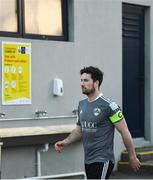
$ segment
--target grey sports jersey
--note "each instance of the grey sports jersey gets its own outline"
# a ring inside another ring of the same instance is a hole
[[[89,102],[88,99],[83,100],[79,102],[79,116],[78,120],[77,125],[80,125],[82,129],[82,134],[83,142],[85,153],[85,163],[88,164],[95,162],[104,162],[110,159],[113,163],[114,161],[113,145],[114,133],[114,127],[113,123],[120,121],[123,117],[122,113],[118,105],[114,102],[107,99],[102,96],[101,96],[93,102]]]

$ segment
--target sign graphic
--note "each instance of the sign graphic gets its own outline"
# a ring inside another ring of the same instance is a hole
[[[26,43],[6,42],[2,42],[2,104],[5,105],[12,105],[17,104],[15,105],[27,104],[31,104],[31,45],[30,43]]]

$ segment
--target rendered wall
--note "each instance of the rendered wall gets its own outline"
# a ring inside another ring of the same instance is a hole
[[[8,38],[0,37],[0,41],[23,42],[31,43],[32,49],[32,55],[31,64],[32,72],[31,76],[32,80],[32,105],[4,106],[0,105],[0,110],[6,113],[6,116],[0,120],[0,127],[4,127],[40,126],[52,124],[57,124],[61,125],[66,123],[68,124],[75,123],[76,118],[59,118],[43,120],[35,119],[35,110],[38,109],[47,111],[47,116],[71,116],[73,108],[77,108],[78,101],[83,98],[80,89],[80,79],[79,72],[80,68],[90,65],[96,66],[104,71],[104,81],[101,88],[104,95],[109,97],[116,101],[122,107],[122,0],[69,0],[69,23],[70,41],[66,42],[50,41],[46,41],[26,39]],[[25,149],[22,147],[3,149],[2,172],[3,178],[22,178],[25,176],[34,176],[35,172],[33,163],[35,162],[34,153],[34,147],[28,147]],[[76,144],[67,149],[64,153],[59,156],[55,153],[52,146],[50,147],[49,152],[42,154],[42,174],[44,175],[83,170],[83,153],[81,144]],[[61,97],[54,97],[52,94],[52,79],[57,77],[62,78],[64,85],[64,95]],[[123,147],[120,135],[117,133],[115,137],[115,150],[116,160],[120,159],[120,153]],[[153,5],[151,0],[146,1],[140,0],[124,0],[124,2],[130,2],[143,5]],[[153,85],[151,77],[153,64],[150,60],[150,70],[149,81],[151,89],[153,89]],[[153,91],[148,94],[148,99],[151,99]],[[150,44],[152,45],[153,39],[151,34]],[[151,22],[150,29],[151,33],[153,28]],[[153,115],[150,110],[150,116],[152,120]],[[153,139],[151,132],[148,136]],[[150,100],[150,107],[152,107],[152,100]],[[18,168],[14,170],[14,163]],[[21,121],[14,118],[23,118]],[[150,59],[152,59],[152,54],[150,51]],[[29,118],[32,120],[24,120],[24,118]],[[25,166],[18,165],[23,163]],[[153,126],[153,124],[149,121],[151,126]],[[26,173],[25,171],[26,167],[28,167]],[[20,158],[24,156],[24,160]],[[2,69],[0,67],[0,74]],[[8,121],[4,119],[11,119]],[[32,168],[31,170],[28,166]]]

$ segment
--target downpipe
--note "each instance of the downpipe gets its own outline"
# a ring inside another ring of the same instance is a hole
[[[65,173],[52,175],[46,176],[41,176],[41,153],[47,152],[49,149],[49,144],[43,144],[39,146],[38,147],[36,150],[36,177],[32,177],[29,179],[49,179],[66,178],[74,176],[74,177],[77,176],[82,176],[84,180],[85,178],[86,180],[86,176],[85,172],[81,171],[83,172],[79,172]]]
[[[41,153],[47,152],[49,149],[49,144],[43,144],[39,146],[36,151],[36,176],[40,177],[41,175]]]
[[[1,150],[2,152],[2,147],[3,143],[1,141],[0,144],[0,180],[2,177],[1,178],[2,172],[2,155]]]

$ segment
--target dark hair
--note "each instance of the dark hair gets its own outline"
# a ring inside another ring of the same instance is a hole
[[[103,72],[99,69],[96,67],[90,66],[88,67],[84,67],[84,68],[80,70],[80,75],[82,75],[84,73],[91,74],[91,77],[95,83],[96,80],[100,81],[99,82],[99,88],[103,80]]]

